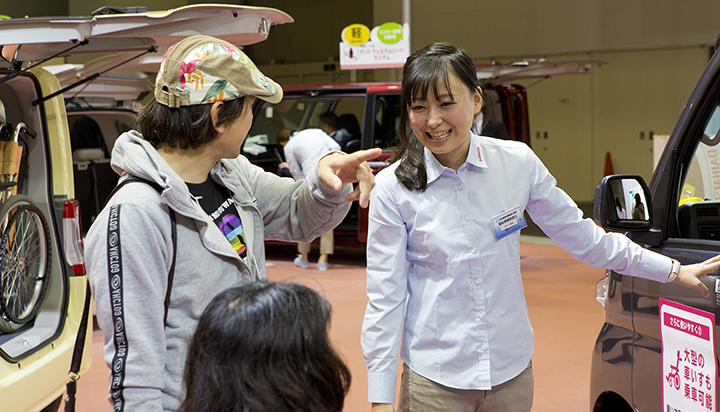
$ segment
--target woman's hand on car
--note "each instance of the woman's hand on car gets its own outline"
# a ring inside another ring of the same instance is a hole
[[[337,191],[341,190],[343,184],[359,182],[354,191],[345,198],[346,202],[358,200],[361,207],[368,207],[370,192],[374,186],[374,177],[371,169],[366,161],[379,157],[382,152],[378,147],[373,149],[363,150],[348,154],[337,152],[327,155],[320,160],[318,166],[318,176],[320,180]]]
[[[720,255],[716,256],[698,264],[685,265],[681,265],[677,276],[675,282],[685,286],[694,288],[700,291],[705,298],[709,297],[709,292],[707,287],[700,280],[709,274],[709,273],[720,269]]]

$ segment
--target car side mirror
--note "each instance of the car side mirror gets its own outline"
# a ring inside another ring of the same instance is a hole
[[[600,226],[609,230],[632,231],[648,231],[652,226],[652,207],[648,189],[642,177],[635,175],[611,175],[603,178],[597,185],[594,196],[593,209],[594,221]]]

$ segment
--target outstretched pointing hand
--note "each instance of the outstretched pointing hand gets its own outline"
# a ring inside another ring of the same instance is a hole
[[[374,178],[371,169],[366,161],[379,157],[383,150],[378,148],[354,152],[350,154],[336,153],[323,157],[319,162],[318,167],[318,176],[320,180],[335,190],[340,191],[343,184],[358,182],[356,189],[345,198],[346,203],[358,200],[361,207],[366,208],[369,202],[370,192],[374,186]]]

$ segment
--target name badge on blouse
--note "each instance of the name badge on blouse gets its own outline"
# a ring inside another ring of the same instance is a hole
[[[502,213],[492,218],[496,239],[498,240],[510,234],[527,227],[523,214],[518,206],[517,208]]]

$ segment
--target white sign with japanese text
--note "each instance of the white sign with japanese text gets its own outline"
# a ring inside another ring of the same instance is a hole
[[[660,298],[660,325],[662,345],[663,401],[663,411],[678,412],[716,412],[716,386],[717,366],[715,360],[715,325],[714,314],[703,311]]]
[[[354,24],[346,27],[341,34],[342,41],[339,45],[340,64],[341,70],[364,69],[398,68],[403,66],[409,54],[409,27],[407,23],[401,25],[397,23],[385,23],[370,30],[362,24]]]

